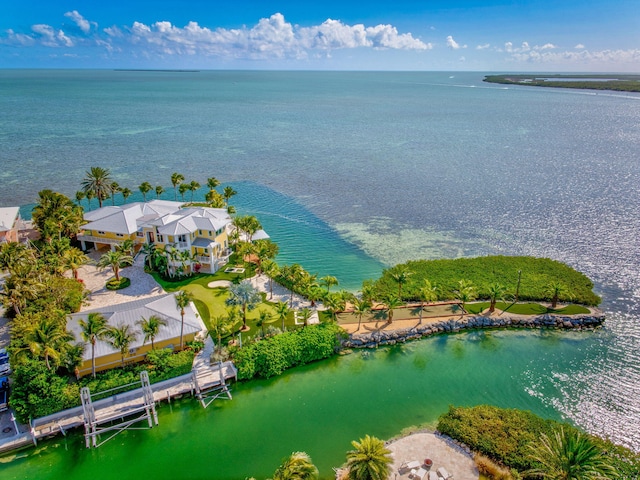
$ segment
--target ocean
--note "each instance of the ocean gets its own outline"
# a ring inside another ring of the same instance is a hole
[[[134,190],[143,181],[166,186],[165,199],[174,198],[169,178],[174,170],[202,184],[212,175],[239,191],[232,201],[242,213],[255,213],[281,248],[280,263],[298,262],[314,273],[337,275],[342,286],[356,291],[363,279],[377,277],[383,268],[411,259],[503,254],[545,256],[565,262],[593,278],[608,320],[601,332],[559,337],[585,355],[572,355],[568,365],[541,357],[540,364],[526,372],[519,393],[583,428],[640,451],[640,95],[484,84],[482,73],[414,72],[289,72],[218,71],[179,72],[0,70],[0,206],[33,204],[40,189],[51,188],[73,196],[89,166],[109,167],[115,181]],[[512,377],[503,378],[504,389],[513,389]]]

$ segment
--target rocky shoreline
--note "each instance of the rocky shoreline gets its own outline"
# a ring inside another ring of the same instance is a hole
[[[372,332],[352,334],[342,343],[344,348],[375,348],[382,345],[392,345],[437,334],[458,332],[464,330],[470,330],[500,328],[542,328],[582,330],[593,329],[601,326],[605,319],[604,313],[594,312],[589,314],[575,315],[561,315],[547,314],[536,316],[485,316],[481,315],[447,319],[435,322],[426,323],[413,327],[394,330],[379,330]]]

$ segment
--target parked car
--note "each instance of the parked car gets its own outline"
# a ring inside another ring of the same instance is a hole
[[[4,377],[0,377],[0,412],[6,411],[8,409],[9,387],[9,383],[8,379],[5,375]]]

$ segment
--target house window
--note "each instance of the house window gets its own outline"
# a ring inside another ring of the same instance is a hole
[[[136,233],[137,237],[143,237],[143,235],[144,235],[142,231],[139,231]]]
[[[208,231],[209,238],[212,234],[211,231]]]
[[[157,241],[161,243],[163,243],[164,242],[163,237],[163,235],[158,234],[157,237]]]
[[[184,242],[188,241],[186,239],[186,235],[179,235],[178,237],[178,241],[180,242]]]
[[[198,234],[201,235],[202,235],[202,230],[198,230]]]
[[[103,235],[106,233],[103,231],[98,231],[98,234]]]
[[[124,235],[120,233],[116,233],[116,236],[119,237],[124,237]]]
[[[208,248],[205,248],[204,251],[205,254],[208,254]]]

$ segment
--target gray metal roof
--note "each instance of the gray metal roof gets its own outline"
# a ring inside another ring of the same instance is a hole
[[[12,229],[15,223],[19,216],[19,207],[4,207],[0,209],[0,231],[7,231]]]
[[[79,323],[80,319],[86,320],[90,313],[102,313],[107,320],[109,326],[130,325],[133,331],[137,333],[137,339],[130,345],[130,349],[137,348],[143,345],[144,336],[138,323],[143,318],[147,319],[152,315],[158,315],[167,322],[166,326],[161,327],[155,342],[161,342],[166,340],[175,339],[179,342],[181,323],[180,311],[176,308],[175,294],[168,294],[163,296],[140,300],[112,306],[100,308],[71,315],[67,323],[67,329],[76,337],[76,341],[82,341],[81,330]],[[184,335],[207,330],[192,304],[185,308],[184,325]],[[97,341],[95,351],[96,358],[119,352],[104,341]],[[91,346],[87,345],[83,356],[84,360],[91,360]]]

